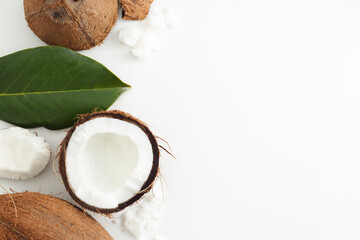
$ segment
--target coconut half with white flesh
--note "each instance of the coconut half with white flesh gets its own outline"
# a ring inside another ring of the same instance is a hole
[[[73,199],[81,206],[92,211],[107,214],[117,212],[124,209],[139,200],[144,194],[150,190],[156,178],[159,167],[159,148],[156,139],[147,126],[139,120],[126,113],[119,111],[104,111],[83,115],[79,120],[70,130],[67,134],[62,143],[59,155],[59,162],[60,172],[66,188]]]
[[[26,129],[18,127],[11,127],[9,128],[0,130],[0,177],[16,180],[25,180],[39,175],[44,169],[48,163],[51,157],[51,151],[48,143],[43,138],[32,132]]]

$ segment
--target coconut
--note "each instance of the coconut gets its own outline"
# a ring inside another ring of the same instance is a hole
[[[122,18],[126,20],[144,20],[148,14],[149,12],[150,7],[153,1],[154,0],[119,0],[119,4],[120,3],[123,10],[123,14]]]
[[[39,38],[48,44],[53,45],[58,45],[70,48],[74,50],[82,50],[91,48],[101,43],[106,37],[117,20],[118,14],[118,0],[24,0],[24,6],[25,16],[29,26]]]
[[[25,192],[23,193],[5,194],[0,196],[0,207],[1,211],[0,218],[0,239],[22,239],[65,240],[111,240],[113,239],[98,222],[89,215],[78,208],[63,200],[51,196],[38,193]]]
[[[159,148],[156,139],[149,129],[144,123],[128,114],[120,111],[104,111],[83,115],[79,120],[70,130],[62,142],[59,154],[59,162],[60,172],[64,183],[67,190],[73,199],[81,206],[92,211],[106,214],[110,214],[122,210],[136,202],[147,192],[150,190],[156,178],[159,167]]]
[[[25,180],[36,176],[42,172],[50,160],[51,155],[51,151],[48,143],[41,137],[37,133],[31,132],[29,130],[18,127],[11,127],[7,129],[0,130],[0,151],[1,155],[0,160],[0,177],[16,180]]]

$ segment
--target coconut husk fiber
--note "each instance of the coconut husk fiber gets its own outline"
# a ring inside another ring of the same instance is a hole
[[[89,240],[114,240],[98,222],[89,215],[80,209],[65,201],[49,195],[42,194],[35,192],[25,192],[21,193],[17,193],[0,195],[0,240]]]

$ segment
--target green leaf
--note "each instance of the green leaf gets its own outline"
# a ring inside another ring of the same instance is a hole
[[[107,109],[123,92],[127,90],[130,86],[124,83],[106,68],[102,65],[94,60],[84,56],[66,48],[55,46],[46,46],[20,51],[0,58],[0,119],[18,126],[29,128],[43,126],[49,129],[60,129],[71,126],[74,122],[77,115],[84,113],[91,112],[94,108]]]

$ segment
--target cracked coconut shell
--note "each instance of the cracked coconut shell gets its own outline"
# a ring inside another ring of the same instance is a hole
[[[58,45],[70,48],[74,50],[80,50],[89,49],[101,43],[106,38],[117,19],[118,15],[118,0],[24,0],[24,4],[25,16],[29,26],[38,37],[49,45]]]
[[[119,0],[123,10],[123,17],[121,18],[128,20],[143,20],[148,14],[151,5],[153,1],[154,0]]]

